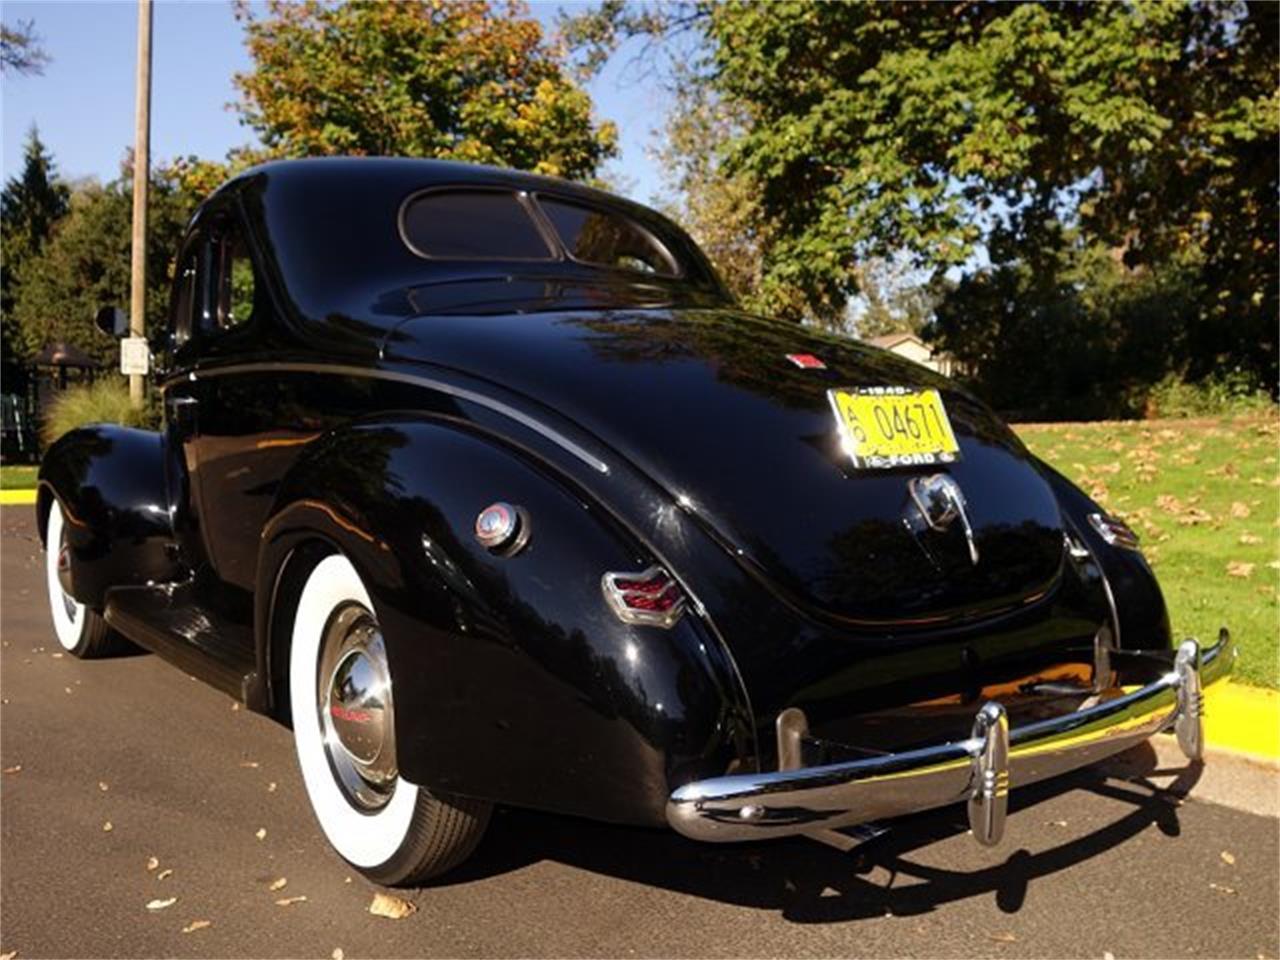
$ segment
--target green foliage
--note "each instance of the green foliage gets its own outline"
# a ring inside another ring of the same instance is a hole
[[[1148,415],[1169,418],[1256,414],[1274,414],[1276,403],[1261,387],[1255,375],[1238,368],[1210,377],[1198,383],[1187,383],[1177,374],[1169,374],[1149,389],[1144,398],[1144,406]]]
[[[242,3],[236,13],[244,23],[253,69],[234,78],[243,98],[237,106],[247,124],[257,130],[270,155],[281,156],[344,154],[424,156],[502,165],[560,177],[587,178],[615,151],[616,131],[611,123],[593,124],[590,97],[564,74],[558,53],[544,42],[539,24],[517,2],[496,6],[486,2],[377,3],[360,0],[343,4],[271,1],[262,17]]]
[[[40,253],[24,262],[18,274],[21,287],[12,313],[18,329],[18,353],[28,357],[50,343],[63,342],[77,346],[107,365],[118,363],[118,341],[96,329],[93,322],[97,310],[104,305],[128,306],[130,295],[132,196],[130,176],[104,186],[91,185],[76,192],[70,199],[70,209]],[[163,327],[172,275],[172,260],[194,206],[194,198],[166,179],[152,182],[149,192],[146,325],[149,332]]]
[[[14,24],[0,24],[0,73],[41,74],[45,65],[50,61],[50,57],[41,45],[40,38],[36,35],[33,21],[19,21]]]
[[[57,179],[54,162],[32,125],[24,151],[24,165],[21,173],[7,182],[0,197],[0,256],[4,257],[0,271],[0,364],[4,365],[0,376],[9,392],[21,391],[24,378],[20,361],[22,353],[20,331],[13,317],[19,289],[19,277],[26,262],[40,254],[56,222],[67,212],[69,189]]]
[[[133,408],[126,381],[123,377],[113,375],[99,379],[92,384],[74,385],[57,394],[46,410],[41,428],[42,442],[46,448],[67,432],[88,424],[106,423],[150,429],[154,429],[159,421],[159,414],[154,403],[139,410]]]
[[[1047,378],[1062,404],[1088,407],[1137,377],[1150,384],[1176,368],[1194,382],[1235,366],[1256,374],[1272,393],[1277,384],[1277,140],[1280,112],[1277,84],[1278,4],[1186,2],[1020,4],[697,2],[651,5],[605,4],[572,20],[569,34],[589,68],[628,37],[698,37],[703,55],[689,59],[713,101],[742,120],[714,149],[716,169],[754,198],[761,270],[748,299],[778,316],[837,324],[849,300],[864,290],[868,262],[908,256],[913,266],[936,275],[968,273],[939,309],[944,347],[976,357],[975,376],[996,402],[1015,401],[1011,365],[1018,365],[1025,390]],[[1148,362],[1126,356],[1134,344],[1158,337],[1123,327],[1133,322],[1172,332],[1174,343]],[[1108,382],[1084,369],[1099,360],[1120,379]],[[1173,292],[1158,285],[1167,277],[1177,278]],[[641,55],[660,62],[650,44]]]

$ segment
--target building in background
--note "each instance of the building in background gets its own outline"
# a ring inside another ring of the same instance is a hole
[[[963,372],[959,363],[951,354],[934,350],[917,335],[910,332],[898,332],[866,338],[865,342],[873,346],[887,350],[914,362],[930,368],[946,376],[953,376]]]

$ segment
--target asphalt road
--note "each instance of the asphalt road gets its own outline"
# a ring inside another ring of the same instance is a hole
[[[702,846],[663,832],[621,828],[515,810],[500,811],[476,857],[445,883],[406,893],[417,913],[396,922],[366,912],[376,890],[329,852],[307,806],[287,732],[150,655],[84,663],[60,654],[48,623],[31,508],[4,508],[0,599],[0,954],[27,957],[242,957],[473,956],[720,956],[1275,957],[1280,953],[1277,819],[1257,813],[1275,800],[1277,774],[1214,758],[1204,770],[1162,769],[1164,749],[1132,751],[1109,778],[1096,771],[1016,793],[1004,846],[984,851],[969,838],[959,809],[912,818],[848,855],[802,840],[734,847]],[[1197,793],[1234,799],[1235,807],[1177,795],[1198,778]],[[149,912],[147,902],[172,898],[172,906]],[[211,925],[182,933],[196,919]]]

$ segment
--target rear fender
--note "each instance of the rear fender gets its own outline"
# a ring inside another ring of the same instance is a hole
[[[352,560],[369,590],[383,631],[393,675],[398,758],[402,775],[411,781],[454,793],[617,821],[662,825],[669,790],[708,771],[733,769],[750,755],[751,717],[727,655],[692,609],[672,630],[624,625],[609,611],[600,588],[605,571],[642,571],[654,558],[588,496],[522,450],[455,422],[410,416],[352,426],[313,443],[285,480],[264,533],[258,569],[258,623],[265,675],[275,677],[273,700],[284,700],[283,653],[291,626],[289,607],[304,577],[297,572],[326,549],[339,549]],[[474,519],[485,506],[501,499],[524,508],[532,528],[529,542],[513,557],[489,553],[474,538]]]
[[[71,592],[78,601],[100,609],[108,588],[174,580],[180,576],[166,488],[164,441],[161,433],[112,425],[94,425],[73,430],[55,442],[43,457],[38,480],[37,517],[40,540],[45,541],[49,512],[55,498],[63,505],[70,556]]]

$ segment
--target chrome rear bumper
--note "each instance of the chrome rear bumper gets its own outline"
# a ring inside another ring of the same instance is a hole
[[[1225,628],[1216,644],[1203,651],[1196,640],[1186,640],[1165,664],[1171,667],[1152,682],[1069,713],[1010,729],[1004,707],[989,700],[977,713],[970,738],[909,751],[821,766],[799,767],[799,737],[806,732],[804,716],[799,710],[783,711],[778,720],[780,771],[732,775],[689,783],[670,794],[666,812],[668,821],[679,833],[696,840],[720,842],[766,839],[794,835],[812,835],[825,840],[836,829],[966,801],[974,837],[988,846],[1002,839],[1009,788],[1033,783],[1101,760],[1172,726],[1184,754],[1198,761],[1203,749],[1201,688],[1229,674],[1237,652]]]

